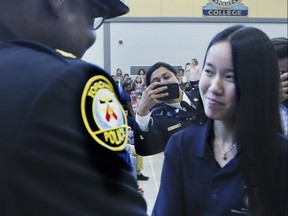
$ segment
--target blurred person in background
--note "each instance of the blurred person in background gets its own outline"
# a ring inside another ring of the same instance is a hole
[[[288,39],[284,37],[278,37],[276,38],[272,38],[271,40],[273,44],[277,54],[278,60],[278,64],[280,75],[280,82],[281,80],[280,87],[280,110],[281,120],[282,132],[288,141]]]

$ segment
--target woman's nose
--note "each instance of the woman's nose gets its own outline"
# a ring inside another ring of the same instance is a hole
[[[219,76],[215,76],[212,80],[211,83],[210,88],[209,86],[210,91],[214,94],[220,95],[223,94],[223,84],[221,78]]]

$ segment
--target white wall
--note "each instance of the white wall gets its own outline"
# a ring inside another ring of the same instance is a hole
[[[184,67],[186,62],[190,62],[192,58],[197,58],[202,67],[204,55],[209,42],[214,35],[221,30],[236,23],[186,22],[116,22],[114,23],[110,22],[110,40],[109,42],[110,50],[105,50],[105,44],[103,47],[103,38],[99,37],[96,46],[92,47],[84,58],[104,68],[104,50],[106,56],[110,58],[110,65],[105,67],[106,70],[111,71],[113,75],[117,68],[121,68],[124,73],[130,73],[129,69],[131,65],[151,65],[158,61],[163,61],[173,65],[180,65]],[[282,36],[287,37],[287,23],[241,23],[248,25],[257,27],[263,30],[270,38]],[[95,53],[95,57],[91,58],[91,53]],[[122,45],[118,44],[119,40],[123,41]]]

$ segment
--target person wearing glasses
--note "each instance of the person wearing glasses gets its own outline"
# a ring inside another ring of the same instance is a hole
[[[34,215],[49,216],[53,215],[70,216],[99,216],[146,216],[147,207],[143,196],[137,192],[137,183],[133,175],[129,162],[129,155],[125,148],[128,137],[127,119],[119,101],[118,89],[110,75],[99,67],[80,60],[84,53],[96,40],[95,32],[105,20],[128,13],[129,9],[121,0],[0,0],[0,99],[1,103],[0,114],[0,128],[1,146],[0,161],[0,216],[30,216]]]

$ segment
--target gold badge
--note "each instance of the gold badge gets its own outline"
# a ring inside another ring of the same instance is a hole
[[[116,151],[120,151],[124,149],[128,139],[128,133],[127,120],[123,109],[117,97],[116,97],[112,83],[104,76],[98,75],[89,79],[85,86],[84,90],[82,94],[81,105],[81,112],[84,123],[86,128],[95,141],[99,144],[111,150]]]

